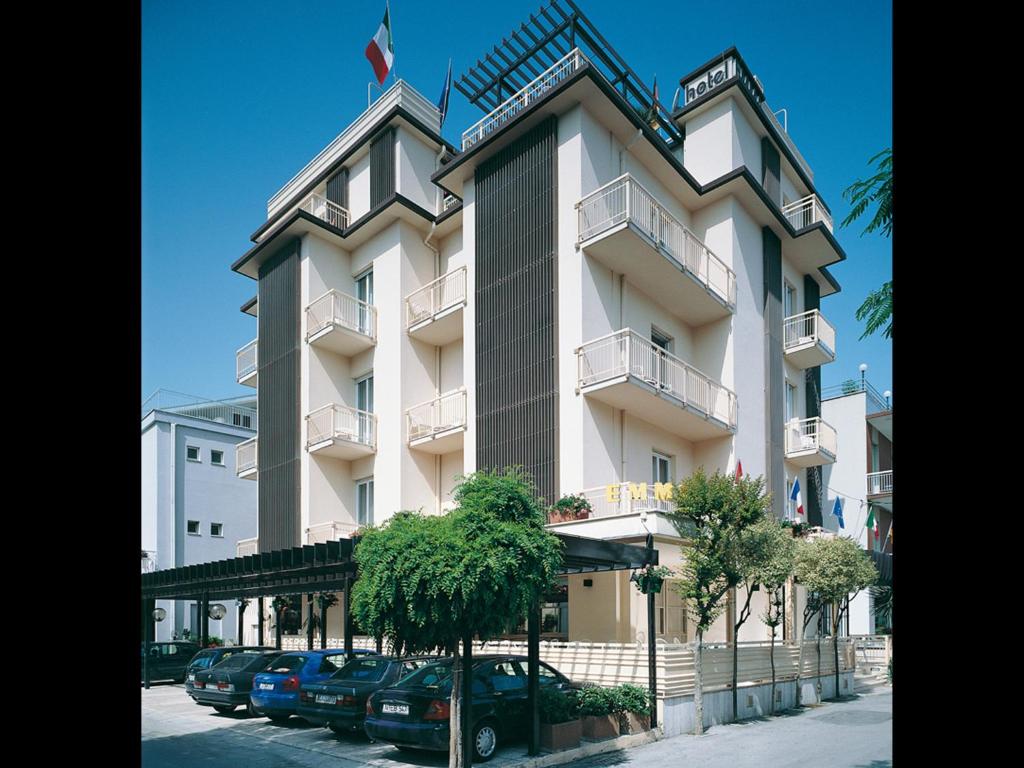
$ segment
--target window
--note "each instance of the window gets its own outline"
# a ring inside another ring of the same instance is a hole
[[[651,342],[656,346],[668,352],[672,352],[672,338],[652,325],[651,334]]]
[[[201,535],[200,526],[200,521],[194,520],[187,520],[187,533],[191,535]]]
[[[874,472],[880,471],[879,446],[878,435],[874,428],[869,427],[871,446],[871,466],[869,471]]]
[[[251,428],[251,416],[237,413],[233,413],[233,426],[240,426],[246,428]]]
[[[359,311],[359,330],[368,335],[372,333],[372,315],[368,305],[373,305],[374,300],[373,293],[373,274],[372,269],[356,278],[356,296],[361,302],[365,302],[365,305],[361,304]]]
[[[789,282],[784,280],[784,318],[792,317],[796,312],[796,290]]]
[[[675,588],[671,586],[674,582],[670,580],[665,583],[661,593],[656,594],[656,635],[672,642],[686,642],[687,627],[686,606]]]
[[[794,520],[797,518],[796,509],[796,502],[791,498],[793,485],[793,480],[787,479],[786,484],[786,517],[790,520]]]
[[[188,461],[201,462],[200,449],[196,446],[186,446],[186,456]]]
[[[671,470],[671,457],[657,452],[652,452],[652,482],[657,483],[666,483],[670,482]]]
[[[560,681],[556,673],[542,662],[538,666],[539,683],[541,686],[548,685],[558,684]]]
[[[495,664],[490,676],[491,687],[496,691],[509,692],[525,689],[527,685],[527,678],[516,661],[503,661]]]
[[[223,523],[211,523],[210,535],[216,537],[223,537]]]
[[[785,394],[786,398],[785,407],[785,417],[787,423],[797,417],[797,409],[796,405],[797,395],[797,388],[786,380],[785,387]]]
[[[211,464],[219,466],[225,466],[224,457],[224,452],[221,450],[217,450],[213,449],[215,450],[211,450]]]
[[[371,478],[357,482],[357,526],[368,526],[373,524],[374,488],[374,480]]]

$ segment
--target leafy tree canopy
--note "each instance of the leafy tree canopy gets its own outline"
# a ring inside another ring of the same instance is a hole
[[[856,593],[874,584],[878,578],[877,569],[868,556],[853,539],[845,537],[822,538],[799,542],[797,547],[795,572],[798,580],[809,591],[815,593],[826,603],[839,603],[851,593]]]

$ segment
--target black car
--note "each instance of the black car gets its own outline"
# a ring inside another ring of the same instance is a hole
[[[189,662],[186,668],[185,690],[188,695],[193,697],[195,673],[209,669],[220,662],[234,654],[246,651],[263,651],[274,650],[273,648],[260,646],[223,646],[200,650]]]
[[[233,654],[209,669],[196,672],[192,696],[198,705],[211,706],[218,712],[223,713],[233,712],[238,705],[245,706],[251,716],[259,714],[253,709],[250,698],[254,676],[264,670],[285,652],[281,650],[249,650]]]
[[[327,726],[336,733],[361,730],[366,713],[366,700],[373,692],[394,685],[407,675],[428,664],[438,661],[439,657],[419,657],[365,656],[348,662],[328,679],[322,682],[306,684],[301,687],[299,704],[295,714],[315,725]]]
[[[448,751],[452,660],[445,659],[421,668],[392,687],[373,693],[367,701],[364,731],[373,740],[389,742],[403,749],[415,748]],[[511,655],[487,655],[473,658],[472,738],[475,760],[486,761],[494,755],[499,744],[525,737],[528,731],[527,692],[527,657]],[[570,680],[547,664],[540,662],[540,685],[564,689],[575,688]]]
[[[151,642],[148,660],[148,671],[150,681],[171,679],[178,683],[184,681],[186,674],[186,668],[189,662],[201,648],[192,642]],[[146,668],[146,645],[141,643],[141,679],[145,680]]]

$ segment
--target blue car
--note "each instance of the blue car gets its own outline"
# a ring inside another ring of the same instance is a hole
[[[265,715],[275,722],[284,721],[297,712],[300,690],[303,684],[317,683],[329,678],[355,656],[371,654],[368,650],[354,650],[350,656],[342,649],[288,651],[276,659],[263,671],[254,676],[250,698],[253,711],[260,715]]]

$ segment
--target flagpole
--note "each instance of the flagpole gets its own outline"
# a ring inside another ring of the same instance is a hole
[[[391,38],[392,48],[394,48],[393,20],[390,15],[389,2],[386,0],[386,10],[389,22],[390,30],[389,30]],[[397,83],[396,67],[392,63],[391,73],[394,83]]]

